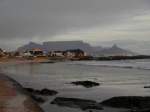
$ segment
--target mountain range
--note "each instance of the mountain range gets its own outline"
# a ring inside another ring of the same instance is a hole
[[[95,44],[104,46],[109,47],[111,47],[114,43],[118,45],[119,46],[120,46],[125,49],[131,49],[129,50],[134,51],[144,55],[150,55],[150,42],[148,39],[147,41],[141,40],[135,40],[130,39],[126,40],[119,40],[107,41],[103,41],[95,43]]]
[[[123,55],[127,55],[127,56],[131,55],[135,55],[138,53],[135,53],[129,50],[124,49],[119,47],[115,44],[111,47],[94,46],[92,46],[89,44],[82,41],[52,41],[48,42],[44,42],[41,44],[36,43],[32,42],[29,43],[25,45],[18,48],[17,51],[19,51],[23,52],[27,50],[30,50],[34,48],[40,48],[47,52],[51,51],[55,51],[57,50],[62,51],[70,49],[80,49],[93,56],[106,56]]]

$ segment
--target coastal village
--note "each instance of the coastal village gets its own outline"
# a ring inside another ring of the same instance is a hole
[[[20,86],[20,84],[8,77],[4,74],[0,74],[1,75],[0,79],[1,83],[1,90],[4,90],[0,93],[1,105],[2,109],[0,108],[1,111],[4,108],[6,111],[3,112],[5,112],[10,109],[9,107],[13,107],[10,112],[45,112],[42,110],[44,110],[40,105],[50,102],[49,105],[54,105],[71,108],[79,109],[83,111],[92,112],[105,111],[109,107],[114,108],[120,110],[120,108],[125,112],[124,110],[131,110],[127,112],[149,112],[150,97],[144,96],[124,96],[112,97],[108,99],[103,100],[100,102],[95,101],[97,100],[91,100],[84,98],[78,98],[58,97],[56,95],[61,91],[52,90],[48,88],[38,89]],[[89,55],[84,51],[80,49],[61,50],[55,50],[47,52],[44,50],[40,48],[33,48],[22,52],[17,51],[11,52],[5,51],[7,50],[0,49],[0,62],[2,61],[6,61],[6,59],[9,63],[11,59],[11,61],[19,62],[19,67],[21,63],[22,62],[32,62],[49,63],[50,60],[74,60],[72,61],[87,60],[93,59],[96,58]],[[120,54],[122,55],[110,56],[103,56],[97,58],[97,59],[102,60],[112,60],[131,59],[138,59],[149,58],[150,60],[150,56],[139,55],[131,56],[124,55]],[[101,85],[101,83],[93,81],[87,80],[80,80],[78,81],[73,81],[69,83],[67,83],[73,86],[79,86],[83,87],[87,89],[96,87]],[[52,101],[47,100],[47,98],[52,96],[53,97],[56,96]],[[16,105],[12,105],[14,102],[19,100],[16,107]],[[144,86],[144,88],[150,88],[150,86]],[[7,106],[4,102],[8,102]],[[3,95],[7,96],[4,99]],[[118,47],[114,46],[113,49]],[[25,97],[20,97],[20,96],[24,96]],[[44,76],[43,74],[40,76]],[[12,99],[14,100],[10,100],[10,98]],[[30,104],[30,106],[27,105]],[[19,109],[18,107],[19,104]]]
[[[7,59],[19,59],[34,60],[42,61],[43,60],[75,60],[88,59],[92,56],[87,55],[87,53],[80,49],[74,49],[62,51],[52,51],[46,52],[42,49],[38,48],[32,48],[34,49],[27,50],[23,52],[16,51],[12,52],[8,52],[4,50],[0,49],[0,58],[4,60]]]
[[[136,59],[150,59],[150,56],[148,55],[140,55],[137,53],[120,48],[116,45],[114,45],[110,48],[105,48],[101,49],[95,53],[95,52],[89,44],[87,48],[87,44],[81,42],[67,42],[49,43],[46,45],[48,45],[47,49],[41,48],[43,47],[39,45],[32,42],[20,48],[24,48],[20,50],[19,49],[14,51],[7,51],[3,49],[0,49],[0,62],[20,61],[23,62],[48,62],[52,60],[59,61],[65,61],[69,60],[73,61],[88,60],[101,60],[99,61],[108,60],[117,60]],[[61,49],[62,45],[62,43],[63,43],[63,46],[67,46],[64,51]],[[78,47],[79,43],[83,46],[81,47]],[[84,49],[86,45],[87,49],[83,50],[82,48],[83,47]],[[56,44],[54,48],[51,48],[54,46],[51,44]],[[89,54],[89,51],[93,51],[91,52]],[[73,49],[72,46],[75,46]],[[59,47],[60,48],[55,48],[55,47]],[[71,45],[66,45],[69,44]],[[28,47],[31,46],[33,47]],[[91,54],[94,53],[96,54]],[[34,44],[34,48],[33,46]],[[27,45],[27,49],[26,47]],[[51,45],[53,46],[50,46]],[[66,49],[67,48],[69,49]]]

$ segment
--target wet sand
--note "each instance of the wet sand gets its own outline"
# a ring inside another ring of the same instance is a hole
[[[0,112],[43,112],[41,108],[40,108],[36,102],[34,102],[22,88],[21,85],[14,80],[8,77],[1,73],[0,76]]]
[[[34,63],[45,62],[49,61],[49,58],[45,56],[46,57],[36,57],[29,59],[21,57],[11,57],[13,58],[5,57],[1,57],[0,60],[0,64],[12,64],[10,63],[15,64],[19,63],[17,64],[24,63]]]

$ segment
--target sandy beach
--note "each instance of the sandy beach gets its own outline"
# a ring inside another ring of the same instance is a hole
[[[32,63],[38,63],[45,62],[49,62],[49,58],[47,57],[37,57],[29,59],[21,57],[7,58],[9,57],[2,57],[4,58],[0,58],[0,64],[3,65],[15,64],[19,64]]]

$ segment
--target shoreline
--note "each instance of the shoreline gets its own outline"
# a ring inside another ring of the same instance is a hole
[[[7,65],[5,66],[12,65],[26,64],[30,64],[31,62],[31,64],[42,63],[48,63],[53,61],[50,60],[46,57],[40,58],[42,57],[38,58],[35,58],[31,60],[32,59],[29,59],[17,57],[18,58],[0,58],[0,66],[4,66]]]
[[[0,57],[0,65],[12,65],[21,64],[36,63],[52,63],[66,61],[96,61],[100,62],[107,61],[119,61],[134,60],[142,60],[144,59],[149,60],[150,58],[150,56],[146,56],[140,55],[138,56],[116,56],[100,57],[94,58],[94,57],[91,59],[72,59],[68,60],[69,59],[63,59],[59,58],[61,59],[57,58],[59,59],[51,58],[46,56],[40,57],[29,58],[19,57]]]
[[[28,112],[26,111],[31,112],[43,112],[43,111],[39,105],[34,101],[32,99],[28,94],[29,93],[26,93],[22,87],[18,82],[13,79],[2,73],[0,73],[0,111],[3,112],[8,112],[6,111],[13,112]]]

